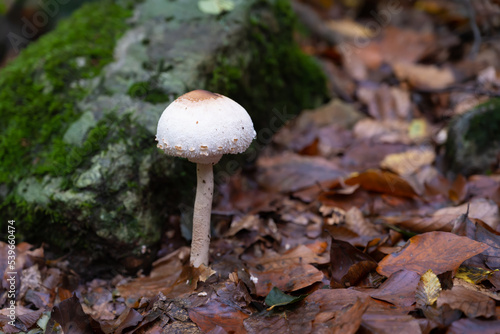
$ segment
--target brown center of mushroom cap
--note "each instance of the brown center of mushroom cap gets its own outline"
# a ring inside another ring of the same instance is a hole
[[[210,99],[216,99],[222,97],[220,94],[214,93],[204,90],[196,90],[189,92],[181,96],[177,99],[178,101],[187,100],[194,102],[198,102]]]

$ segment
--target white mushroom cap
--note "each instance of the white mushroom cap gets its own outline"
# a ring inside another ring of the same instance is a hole
[[[195,163],[217,163],[223,154],[230,153],[234,154],[244,152],[255,137],[256,133],[254,129],[252,120],[244,108],[234,101],[222,95],[202,90],[195,90],[181,96],[171,103],[163,112],[158,123],[156,139],[159,147],[168,155],[184,157]]]

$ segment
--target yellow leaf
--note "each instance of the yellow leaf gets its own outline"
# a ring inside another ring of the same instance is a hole
[[[428,124],[425,119],[414,119],[410,124],[409,128],[408,129],[408,133],[409,137],[412,141],[419,142],[428,138],[429,132],[429,128]]]
[[[455,276],[457,278],[463,279],[465,281],[475,285],[487,279],[492,276],[494,271],[498,271],[498,269],[492,271],[485,269],[476,267],[460,266]]]
[[[422,167],[428,165],[432,164],[435,158],[434,150],[430,147],[423,147],[411,149],[401,153],[390,154],[386,156],[383,160],[380,165],[383,168],[388,169],[392,171],[401,176],[408,175],[412,174]]]
[[[430,268],[422,275],[419,282],[417,286],[416,295],[416,300],[417,306],[421,308],[425,306],[430,306],[434,304],[437,300],[440,293],[442,289],[438,278]]]
[[[352,38],[352,39],[357,38],[365,38],[365,39],[373,37],[373,32],[369,29],[362,25],[354,21],[347,19],[341,20],[332,20],[327,23],[328,27],[335,32],[345,37]]]

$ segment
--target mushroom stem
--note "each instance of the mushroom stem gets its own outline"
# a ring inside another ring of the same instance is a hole
[[[213,193],[213,168],[212,164],[207,164],[197,163],[197,188],[195,202],[194,206],[192,240],[191,247],[190,262],[192,266],[197,268],[202,264],[208,267],[209,259],[209,247],[211,234],[210,231],[210,223],[212,203]]]

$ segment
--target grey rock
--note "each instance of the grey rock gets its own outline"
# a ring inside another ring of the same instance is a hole
[[[492,99],[487,102],[476,107],[455,118],[450,124],[446,144],[446,153],[445,155],[447,168],[453,175],[460,174],[467,176],[474,174],[482,174],[492,172],[500,168],[500,99]]]
[[[83,88],[88,94],[73,103],[78,117],[69,123],[61,139],[70,150],[64,164],[54,166],[55,172],[39,175],[22,176],[18,182],[8,186],[1,185],[2,193],[12,192],[15,203],[23,203],[18,207],[10,207],[8,212],[21,212],[32,218],[31,225],[43,221],[48,223],[32,233],[25,231],[29,240],[41,238],[64,249],[79,247],[90,249],[96,259],[105,258],[132,271],[152,260],[170,213],[179,212],[179,208],[191,206],[194,193],[195,175],[194,165],[183,160],[167,157],[156,148],[155,135],[157,122],[164,108],[179,95],[194,89],[207,89],[229,96],[244,106],[250,113],[258,130],[267,128],[274,111],[286,109],[294,115],[302,109],[316,107],[326,99],[325,80],[316,63],[301,53],[292,40],[293,14],[287,0],[233,0],[235,8],[219,15],[210,15],[199,10],[197,0],[170,1],[160,0],[146,0],[136,5],[127,30],[114,48],[114,61],[105,66],[96,78],[75,80],[66,89]],[[76,66],[93,66],[86,58],[75,58]],[[49,81],[43,90],[47,94],[53,94],[54,87]],[[37,79],[42,86],[46,74],[37,73]],[[71,151],[72,146],[80,149]]]

